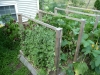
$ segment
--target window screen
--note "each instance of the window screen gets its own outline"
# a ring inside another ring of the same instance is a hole
[[[9,14],[16,20],[17,20],[16,14],[15,7],[14,5],[9,5],[11,6],[0,6],[0,16],[4,15]]]

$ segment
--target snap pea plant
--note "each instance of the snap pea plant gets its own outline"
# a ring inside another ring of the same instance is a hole
[[[55,44],[55,31],[54,31],[50,29],[45,27],[33,22],[34,21],[29,20],[28,23],[29,21],[29,25],[25,28],[24,26],[22,30],[23,30],[20,37],[21,37],[21,43],[20,41],[21,46],[21,50],[22,50],[26,57],[28,57],[29,62],[33,64],[33,65],[38,71],[38,75],[48,75],[50,71],[54,71],[55,69],[54,65],[54,61],[55,51],[54,52]]]

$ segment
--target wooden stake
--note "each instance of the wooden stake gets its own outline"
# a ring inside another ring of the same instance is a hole
[[[95,21],[94,28],[93,31],[96,27],[97,28],[98,23],[100,19],[100,15],[97,15]]]
[[[42,13],[40,12],[38,13],[39,17],[39,20],[42,21]]]
[[[18,14],[18,18],[19,24],[22,24],[22,15],[20,14]]]
[[[77,60],[77,59],[79,52],[81,42],[84,29],[85,23],[86,23],[84,19],[82,22],[81,20],[81,23],[80,30],[78,38],[77,45],[74,57],[74,62],[78,61]]]
[[[56,39],[55,43],[56,41],[55,52],[55,64],[56,70],[54,74],[54,75],[58,75],[59,73],[59,68],[60,56],[61,45],[62,35],[62,28],[57,28],[56,31]]]

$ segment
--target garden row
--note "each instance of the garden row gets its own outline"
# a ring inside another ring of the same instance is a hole
[[[21,43],[20,41],[21,46],[20,59],[31,71],[34,75],[38,74],[41,75],[46,75],[50,74],[53,75],[58,75],[60,71],[60,70],[65,72],[66,75],[81,75],[79,74],[86,75],[90,75],[94,74],[95,75],[99,75],[100,66],[100,62],[98,58],[100,57],[100,47],[99,49],[100,41],[100,26],[99,17],[96,17],[96,21],[94,16],[97,16],[94,14],[82,13],[80,16],[78,12],[78,15],[70,14],[68,15],[69,12],[67,12],[67,16],[60,15],[56,13],[48,13],[43,11],[39,11],[39,16],[36,17],[37,20],[35,20],[28,17],[20,14],[19,17],[19,24],[22,24],[22,16],[27,18],[29,19],[28,23],[29,22],[27,26],[20,25],[20,33]],[[37,68],[37,72],[30,67],[30,66],[32,63],[36,70]],[[25,60],[23,56],[27,57],[27,60]],[[31,64],[30,64],[26,61],[28,60]],[[63,35],[62,32],[62,27],[63,29]],[[89,17],[89,16],[93,16],[94,17]],[[86,19],[86,23],[84,19]],[[42,20],[40,21],[39,22],[38,20]],[[82,19],[80,19],[81,16]],[[71,17],[68,16],[73,16]],[[61,45],[61,50],[60,48]],[[73,18],[74,17],[76,18]]]

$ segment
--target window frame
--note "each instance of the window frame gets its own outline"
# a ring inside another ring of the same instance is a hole
[[[9,6],[14,5],[15,7],[15,12],[17,20],[18,23],[18,14],[17,16],[18,10],[17,5],[17,1],[0,1],[0,6]]]

